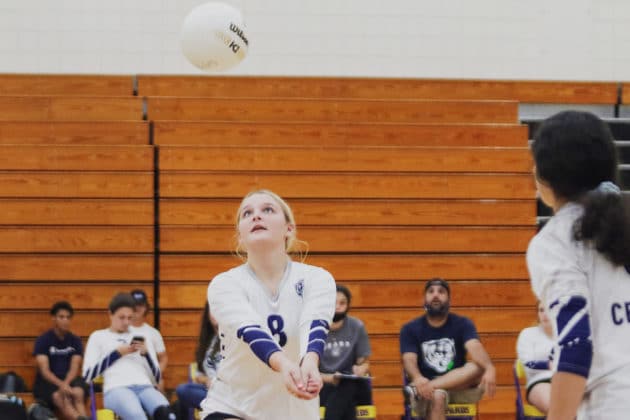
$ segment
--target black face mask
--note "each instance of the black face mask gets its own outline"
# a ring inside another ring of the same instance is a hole
[[[438,306],[431,305],[431,303],[425,303],[424,307],[429,317],[440,317],[444,316],[449,313],[450,305],[450,300],[445,302],[445,303]]]
[[[333,322],[337,322],[342,320],[346,318],[347,314],[347,310],[346,312],[340,312],[342,313],[335,312],[334,316],[333,317]]]

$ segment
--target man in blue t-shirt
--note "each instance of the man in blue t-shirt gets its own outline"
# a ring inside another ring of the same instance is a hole
[[[402,327],[400,334],[400,349],[405,373],[410,385],[403,389],[406,400],[417,414],[431,420],[444,420],[448,403],[468,403],[477,402],[485,391],[488,396],[493,396],[496,388],[496,371],[488,355],[480,341],[475,327],[470,319],[449,312],[450,306],[450,288],[448,283],[440,278],[434,278],[425,283],[424,306],[426,314],[409,322]]]
[[[70,332],[71,320],[74,312],[72,307],[68,302],[60,301],[53,305],[50,312],[53,322],[53,328],[40,336],[36,340],[33,353],[38,368],[33,391],[35,398],[45,403],[51,408],[57,410],[61,419],[88,419],[86,412],[85,400],[87,395],[87,387],[80,374],[83,351],[81,339]]]

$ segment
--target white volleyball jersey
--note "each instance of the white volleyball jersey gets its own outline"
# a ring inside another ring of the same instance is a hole
[[[218,370],[218,375],[208,392],[208,396],[202,403],[202,418],[215,411],[233,414],[248,420],[267,420],[288,419],[319,420],[319,399],[304,401],[289,394],[279,373],[273,371],[254,351],[255,342],[265,340],[255,340],[249,343],[244,340],[244,329],[254,326],[270,335],[281,348],[288,358],[298,363],[305,354],[312,338],[314,322],[323,321],[327,326],[331,321],[335,310],[336,290],[333,277],[325,269],[301,263],[289,262],[275,298],[257,278],[247,264],[242,265],[216,276],[208,286],[208,299],[211,310],[219,325],[222,360]]]
[[[145,340],[147,353],[144,357],[138,351],[122,356],[116,350],[120,345],[130,344],[134,335],[131,331],[120,333],[113,332],[109,329],[95,330],[89,337],[86,347],[83,364],[83,376],[86,381],[90,382],[99,376],[103,376],[103,391],[106,392],[117,387],[126,387],[134,385],[155,385],[159,380],[161,374],[157,360],[157,356],[150,340]]]
[[[584,336],[574,333],[590,329],[590,338],[592,342],[592,360],[588,377],[584,406],[586,401],[604,401],[601,396],[614,390],[630,394],[630,299],[630,267],[615,266],[588,244],[573,240],[573,224],[582,215],[582,207],[574,203],[568,203],[556,213],[530,243],[527,255],[527,261],[534,292],[546,306],[554,329],[554,365],[562,363],[563,353],[570,355],[566,359],[578,365],[589,360],[575,350],[584,344]],[[602,405],[589,412],[581,411],[589,418],[625,418],[630,411],[630,398],[620,398],[605,407],[606,412],[598,412]],[[580,305],[574,302],[585,302],[582,309],[575,311]]]

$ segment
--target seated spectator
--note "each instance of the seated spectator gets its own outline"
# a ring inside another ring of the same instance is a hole
[[[166,369],[168,361],[165,345],[162,335],[157,329],[146,323],[146,317],[150,307],[146,293],[140,289],[131,290],[131,294],[135,302],[134,315],[132,321],[131,329],[133,333],[142,336],[151,341],[156,352],[159,365],[162,376],[158,386],[161,391],[164,391],[164,373]]]
[[[347,315],[350,309],[351,293],[345,286],[337,284],[336,309],[327,339],[320,365],[321,374],[324,384],[320,394],[320,405],[326,408],[325,420],[356,420],[356,406],[370,404],[372,400],[369,378],[365,379],[369,372],[369,358],[371,351],[367,332],[362,322],[358,319]],[[354,375],[359,378],[342,377],[338,374]]]
[[[426,282],[424,290],[424,307],[426,314],[409,322],[402,327],[400,334],[400,349],[404,370],[410,384],[403,389],[406,403],[408,402],[418,415],[433,420],[444,419],[448,403],[475,403],[483,396],[484,390],[488,396],[493,396],[496,388],[496,371],[485,349],[479,340],[475,326],[470,319],[450,312],[450,288],[448,283],[439,277]],[[471,358],[467,362],[467,353]]]
[[[517,342],[517,350],[518,358],[524,366],[526,381],[526,400],[545,414],[549,411],[551,389],[551,378],[553,374],[550,364],[550,358],[553,346],[553,333],[551,324],[543,305],[540,301],[537,306],[539,325],[523,329],[519,335]]]
[[[33,391],[35,398],[44,403],[57,412],[60,419],[65,420],[88,419],[85,402],[87,397],[87,386],[80,375],[80,369],[83,353],[83,346],[80,338],[70,332],[70,327],[74,311],[72,306],[66,301],[59,301],[54,304],[50,311],[52,318],[53,328],[43,334],[36,339],[34,353],[37,370]]]
[[[147,419],[146,411],[154,420],[175,420],[175,415],[170,413],[168,400],[155,387],[159,381],[161,374],[152,342],[132,332],[130,327],[135,305],[133,297],[127,293],[118,293],[109,303],[110,328],[94,331],[90,336],[86,347],[83,374],[84,379],[89,382],[102,375],[103,379],[104,403],[105,408],[111,409],[123,420],[132,420]]]
[[[200,326],[200,331],[195,356],[197,371],[195,376],[191,378],[192,382],[178,385],[176,391],[181,409],[178,418],[187,420],[189,411],[194,408],[200,408],[200,403],[206,396],[208,389],[216,377],[219,363],[221,359],[220,350],[220,343],[218,333],[218,327],[215,319],[212,317],[208,302],[206,302],[202,315]]]

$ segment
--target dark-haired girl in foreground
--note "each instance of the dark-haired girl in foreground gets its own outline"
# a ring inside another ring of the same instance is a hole
[[[553,115],[543,123],[535,135],[532,150],[535,163],[534,173],[540,198],[553,209],[554,215],[530,243],[527,255],[527,261],[534,291],[544,305],[552,321],[554,332],[554,374],[552,379],[550,408],[547,419],[552,420],[576,418],[593,420],[627,418],[630,408],[630,225],[628,214],[628,205],[616,184],[617,164],[615,145],[607,125],[596,116],[586,112],[568,111]]]

